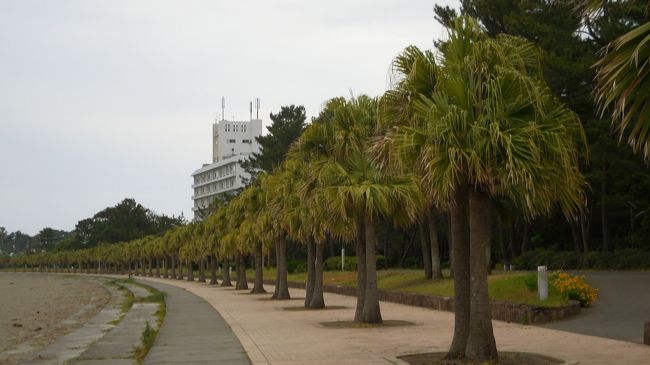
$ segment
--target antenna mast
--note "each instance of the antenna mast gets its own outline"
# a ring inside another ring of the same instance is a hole
[[[250,121],[251,119],[252,121],[252,114],[253,104],[251,100],[249,103]]]
[[[222,113],[222,121],[225,120],[225,97],[222,97],[221,101]]]
[[[256,98],[256,119],[260,120],[259,119],[259,115],[260,103],[260,99],[258,98]]]

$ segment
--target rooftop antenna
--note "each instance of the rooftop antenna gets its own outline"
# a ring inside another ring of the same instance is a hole
[[[252,121],[252,114],[253,104],[251,100],[249,103],[250,121],[251,119]]]
[[[225,97],[222,97],[221,103],[222,105],[221,104],[222,110],[222,121],[225,120]]]
[[[260,103],[260,99],[258,98],[256,98],[256,119],[260,120],[259,119],[259,115]]]

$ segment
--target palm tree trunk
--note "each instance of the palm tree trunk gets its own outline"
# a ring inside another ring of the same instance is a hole
[[[201,258],[199,261],[199,276],[198,281],[202,283],[204,283],[206,282],[205,275],[205,259],[206,258],[202,257]]]
[[[179,280],[183,280],[184,273],[183,272],[183,262],[177,255],[176,260],[178,267],[178,274],[177,279]]]
[[[218,284],[217,279],[217,267],[216,258],[213,254],[210,257],[210,263],[211,279],[209,283],[209,285],[216,285]]]
[[[427,214],[429,233],[431,253],[431,263],[432,279],[442,279],[443,277],[441,266],[440,250],[440,246],[438,236],[438,228],[436,220],[436,211],[433,207]]]
[[[377,286],[376,255],[375,251],[376,247],[377,239],[374,221],[370,214],[366,214],[365,219],[366,262],[366,283],[364,305],[362,319],[363,323],[382,323]]]
[[[602,243],[602,251],[607,253],[610,249],[610,234],[608,222],[607,207],[607,155],[606,150],[603,155],[602,166],[602,176],[600,194],[601,202],[600,206],[601,214],[601,221]]]
[[[173,255],[169,257],[171,268],[171,279],[176,279],[177,277],[177,273],[176,262]]]
[[[188,272],[187,277],[187,281],[194,281],[193,264],[193,262],[192,261],[188,259],[187,262],[187,270]]]
[[[306,290],[306,294],[304,304],[304,308],[310,308],[314,291],[315,269],[316,244],[314,238],[310,237],[307,243],[307,273]]]
[[[246,277],[246,272],[245,259],[244,255],[239,254],[237,258],[236,264],[237,278],[235,290],[241,290],[248,289],[248,285]]]
[[[254,286],[252,290],[251,289],[251,294],[256,294],[267,293],[263,286],[263,256],[262,243],[257,241],[255,248],[255,271]]]
[[[274,294],[271,299],[283,300],[290,299],[290,295],[288,290],[287,267],[287,245],[285,237],[279,237],[276,243],[277,257],[277,275],[276,286]]]
[[[420,237],[422,253],[422,259],[425,279],[432,279],[432,268],[431,251],[429,246],[430,242],[429,237],[429,231],[426,222],[422,221],[419,224]]]
[[[315,244],[315,248],[314,273],[314,281],[312,291],[311,301],[308,308],[324,308],[325,306],[324,298],[323,293],[323,258],[325,247],[325,242],[320,242]]]
[[[469,198],[470,218],[470,261],[471,289],[470,324],[465,356],[478,363],[489,362],[496,362],[498,358],[492,323],[488,290],[487,269],[488,265],[486,253],[490,235],[489,222],[489,200],[487,194],[477,191],[472,191]]]
[[[150,256],[148,259],[148,275],[149,277],[153,277],[153,260]]]
[[[530,223],[526,221],[523,222],[522,235],[522,240],[520,253],[522,254],[527,252],[529,248],[530,242]]]
[[[454,310],[455,314],[454,333],[451,346],[447,356],[450,359],[460,359],[465,357],[465,352],[469,333],[470,315],[470,274],[469,269],[470,261],[469,232],[467,202],[467,187],[458,187],[454,195],[454,203],[450,209],[451,221],[451,229],[453,257],[454,285]]]
[[[363,217],[358,217],[356,223],[356,247],[357,269],[357,301],[354,320],[356,322],[363,322],[363,312],[365,300],[366,288],[366,276],[367,272],[366,267],[366,256],[365,233],[365,226]]]
[[[160,278],[161,276],[161,262],[160,257],[156,257],[156,269],[155,276],[156,278]]]
[[[222,266],[223,270],[223,277],[221,285],[223,287],[230,287],[232,286],[230,272],[230,264],[228,258],[226,258],[223,262]]]

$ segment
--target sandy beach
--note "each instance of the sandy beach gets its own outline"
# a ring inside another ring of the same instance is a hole
[[[110,299],[110,295],[103,287],[100,280],[92,277],[0,272],[0,365],[14,364],[34,351],[50,343],[60,336],[68,333],[77,328],[100,311]]]

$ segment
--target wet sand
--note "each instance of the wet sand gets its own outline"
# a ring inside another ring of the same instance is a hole
[[[0,365],[14,364],[36,350],[52,342],[58,337],[68,333],[79,327],[96,314],[104,307],[110,298],[110,294],[104,289],[100,280],[92,277],[45,274],[0,272]]]

